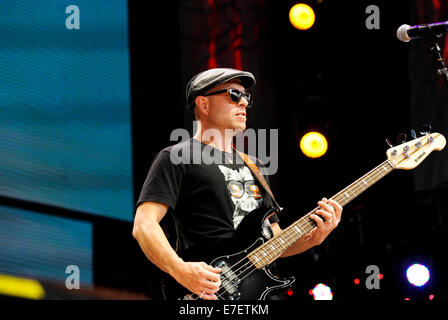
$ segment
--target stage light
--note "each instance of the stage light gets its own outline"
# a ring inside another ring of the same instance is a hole
[[[41,284],[36,280],[26,278],[22,278],[6,275],[0,275],[0,294],[10,296],[21,298],[32,299],[43,299],[45,296],[45,291]]]
[[[313,289],[313,296],[314,300],[332,300],[333,298],[333,294],[330,287],[322,283],[318,283]]]
[[[300,30],[306,30],[312,27],[315,21],[315,15],[313,9],[309,6],[305,4],[301,3],[294,5],[290,10],[289,14],[289,18],[292,25],[296,28]]]
[[[317,158],[322,156],[327,152],[328,144],[326,138],[321,133],[317,132],[309,132],[303,136],[300,142],[300,148],[305,155],[311,158]]]
[[[412,285],[420,287],[426,284],[428,281],[430,277],[430,273],[427,267],[423,265],[419,264],[414,264],[409,267],[408,268],[406,272],[406,276],[408,280]]]

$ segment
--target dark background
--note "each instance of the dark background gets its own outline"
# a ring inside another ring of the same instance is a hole
[[[437,76],[427,41],[421,38],[406,44],[397,40],[395,33],[400,25],[448,20],[448,7],[440,1],[307,1],[316,11],[316,23],[309,31],[300,31],[292,27],[287,15],[294,1],[202,1],[160,1],[155,6],[152,2],[130,1],[129,8],[131,67],[134,184],[136,200],[153,158],[159,150],[173,143],[169,139],[171,131],[177,128],[191,128],[191,115],[185,112],[185,84],[191,76],[210,67],[233,67],[251,71],[257,79],[257,86],[253,90],[257,105],[248,113],[248,126],[257,129],[279,128],[279,171],[271,178],[274,193],[285,210],[280,218],[283,227],[313,209],[322,197],[331,196],[386,159],[386,137],[395,143],[396,134],[414,129],[418,132],[422,124],[430,123],[435,131],[446,135],[447,89]],[[395,171],[345,207],[340,225],[321,245],[299,256],[278,260],[280,274],[298,277],[291,296],[287,299],[312,300],[308,292],[318,283],[324,282],[332,288],[335,300],[379,299],[400,301],[407,297],[425,299],[432,293],[437,300],[445,298],[448,283],[444,272],[446,264],[443,258],[446,242],[447,204],[447,152],[433,153],[421,166],[411,171]],[[131,235],[132,224],[110,219],[98,219],[94,224],[94,280],[96,285],[143,293],[155,299],[160,299],[157,270],[146,258]],[[326,135],[329,145],[328,153],[320,159],[307,159],[298,148],[301,136],[312,128]],[[404,275],[406,266],[413,262],[425,263],[431,269],[431,280],[423,289],[411,288]],[[384,276],[379,290],[367,290],[364,284],[367,265],[377,265]],[[373,4],[380,8],[380,30],[366,29],[366,7]],[[440,43],[446,57],[444,37]],[[360,286],[353,283],[354,278],[360,278]]]

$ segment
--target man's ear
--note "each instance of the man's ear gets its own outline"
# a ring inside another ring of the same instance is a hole
[[[199,96],[195,98],[195,102],[197,107],[200,114],[203,114],[208,115],[209,108],[208,104],[208,100],[207,98],[202,96]]]

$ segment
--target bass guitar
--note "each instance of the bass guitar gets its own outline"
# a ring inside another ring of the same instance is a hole
[[[262,206],[249,213],[238,226],[236,237],[219,245],[212,245],[209,250],[191,251],[186,254],[189,261],[208,261],[207,257],[213,256],[217,257],[208,264],[212,266],[221,268],[221,286],[215,295],[220,299],[227,300],[264,300],[270,295],[284,290],[292,285],[294,278],[280,278],[274,275],[271,264],[291,246],[314,228],[316,224],[310,217],[319,207],[315,208],[275,236],[273,236],[266,218],[274,212],[275,208]],[[387,150],[387,160],[382,163],[339,192],[331,198],[342,206],[346,205],[370,187],[395,169],[412,169],[419,165],[433,150],[442,150],[446,143],[445,137],[439,133],[431,133]],[[195,294],[187,293],[186,289],[179,285],[172,279],[176,285],[167,287],[169,293],[168,297],[180,299],[193,300],[200,298]]]

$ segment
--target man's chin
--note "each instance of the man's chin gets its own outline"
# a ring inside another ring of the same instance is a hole
[[[246,125],[242,126],[236,126],[234,129],[235,133],[237,133],[244,132],[246,129]]]
[[[234,128],[236,131],[239,130],[243,131],[246,130],[246,123],[245,121],[243,122],[239,122],[234,124]]]
[[[234,132],[233,131],[234,135],[240,134],[243,134],[245,129],[246,128],[242,129],[238,128],[233,130],[235,131]]]

